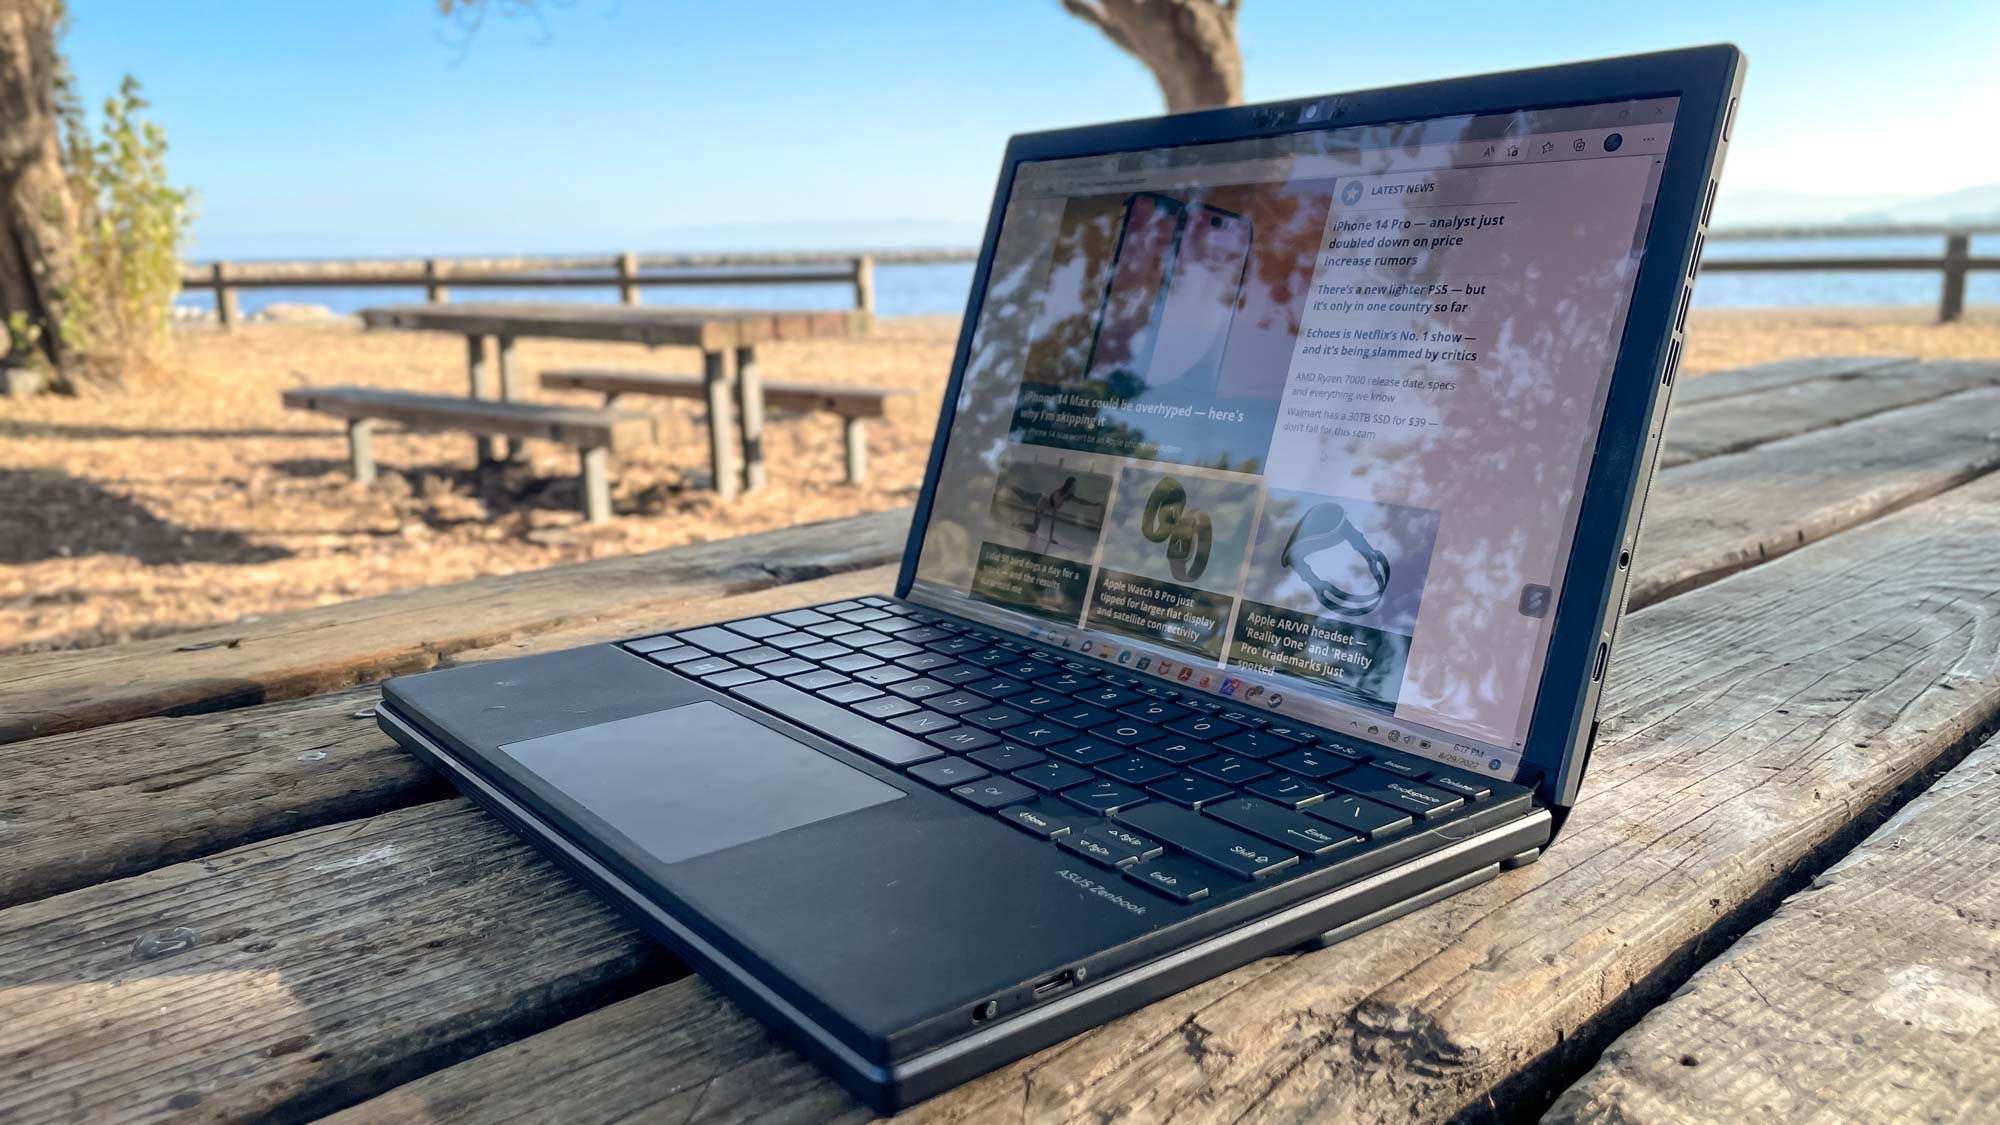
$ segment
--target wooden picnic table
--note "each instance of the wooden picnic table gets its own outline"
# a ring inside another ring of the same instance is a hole
[[[1058,1045],[908,1111],[913,1121],[1237,1119],[1400,1121],[1542,1114],[1564,1121],[1990,1118],[2000,1096],[1999,742],[1980,747],[2000,715],[2000,452],[2000,364],[1819,358],[1716,374],[1680,387],[1611,677],[1591,776],[1562,836],[1541,861],[1325,951],[1269,957]],[[887,512],[776,533],[398,594],[95,650],[0,659],[0,1119],[397,1121],[857,1120],[867,1112],[633,927],[380,735],[368,712],[384,675],[499,658],[889,589],[908,513]]]
[[[710,466],[716,490],[727,498],[765,483],[761,436],[764,413],[756,346],[771,341],[850,336],[865,328],[863,315],[853,310],[809,311],[509,302],[460,302],[364,308],[359,315],[366,328],[447,332],[463,335],[467,342],[469,398],[491,398],[487,340],[491,337],[498,368],[498,398],[514,402],[525,393],[523,378],[514,354],[514,341],[528,337],[636,343],[649,347],[678,346],[701,349],[707,390]],[[478,438],[482,464],[506,456],[505,437]],[[743,450],[739,461],[729,421],[734,412]]]

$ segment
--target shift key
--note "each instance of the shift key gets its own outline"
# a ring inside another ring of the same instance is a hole
[[[1257,879],[1298,863],[1298,855],[1191,811],[1166,802],[1151,802],[1114,813],[1114,819],[1144,834],[1149,835],[1220,869],[1246,879]]]

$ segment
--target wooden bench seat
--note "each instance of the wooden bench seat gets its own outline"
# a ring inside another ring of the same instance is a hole
[[[843,420],[846,442],[846,480],[858,484],[866,473],[866,419],[884,417],[888,397],[910,394],[908,390],[757,380],[754,392],[745,381],[744,400],[760,399],[762,410],[834,413]],[[705,400],[709,393],[707,379],[701,375],[608,370],[570,369],[545,372],[541,377],[542,387],[553,390],[579,390],[604,394],[606,408],[614,406],[622,396],[635,395]],[[745,405],[746,460],[761,471],[761,454],[755,435],[761,433],[761,417],[751,420],[750,413],[761,408]]]
[[[413,429],[458,431],[478,435],[553,441],[579,449],[585,513],[591,523],[609,520],[610,498],[607,468],[607,454],[651,443],[654,439],[654,421],[645,414],[605,409],[480,400],[351,386],[293,388],[282,393],[286,407],[347,418],[353,475],[358,482],[372,482],[376,475],[371,443],[372,425],[378,421],[392,421]]]

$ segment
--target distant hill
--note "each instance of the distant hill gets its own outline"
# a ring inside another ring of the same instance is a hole
[[[1937,195],[1900,194],[1830,195],[1777,191],[1724,191],[1718,200],[1715,221],[1718,227],[1908,223],[1945,223],[2000,224],[2000,182]]]

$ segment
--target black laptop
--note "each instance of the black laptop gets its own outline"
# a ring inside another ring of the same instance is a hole
[[[1738,50],[1722,46],[1020,136],[1008,146],[926,475],[894,596],[867,597],[388,682],[378,714],[384,730],[601,893],[878,1110],[902,1106],[1262,955],[1351,935],[1537,857],[1556,835],[1589,763],[1598,699],[1659,442],[1695,269],[1744,67]]]

